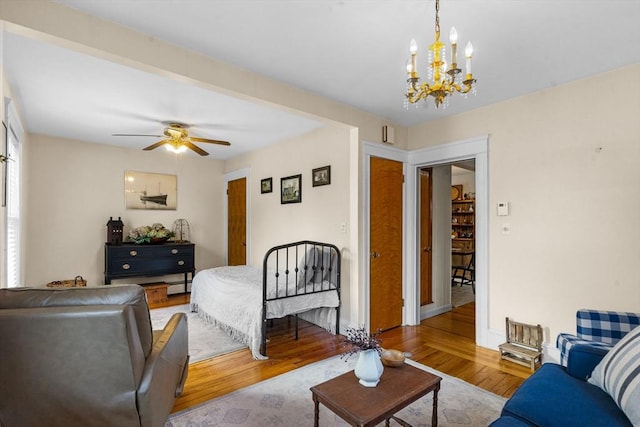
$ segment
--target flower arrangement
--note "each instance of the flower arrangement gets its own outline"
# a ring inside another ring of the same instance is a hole
[[[128,235],[128,239],[133,242],[137,244],[150,243],[153,241],[159,241],[166,240],[174,236],[173,232],[165,228],[161,223],[155,223],[150,226],[142,226],[131,230]]]
[[[383,339],[378,338],[381,332],[379,329],[375,334],[370,334],[364,327],[354,328],[346,327],[346,337],[343,342],[343,346],[350,348],[340,357],[346,361],[353,355],[362,351],[373,349],[377,351],[378,354],[381,354],[382,350],[381,344]]]

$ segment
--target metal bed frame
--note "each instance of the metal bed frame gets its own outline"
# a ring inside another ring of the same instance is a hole
[[[341,253],[337,246],[327,243],[305,240],[276,246],[268,250],[263,259],[263,299],[262,322],[262,339],[260,353],[265,356],[267,352],[267,320],[267,305],[271,301],[336,290],[339,304],[336,308],[336,334],[339,334],[340,310],[340,304]],[[297,284],[301,279],[306,284],[302,288],[294,286],[294,292],[290,292],[292,281]],[[325,273],[329,274],[330,282],[336,287],[327,287],[323,281]],[[298,315],[295,314],[295,340],[298,340]],[[308,257],[311,248],[318,256]],[[269,277],[270,273],[276,278],[269,283]],[[284,289],[285,295],[280,296],[278,291]],[[275,265],[275,270],[267,268]],[[267,297],[271,294],[276,297]],[[302,268],[299,267],[302,260]]]

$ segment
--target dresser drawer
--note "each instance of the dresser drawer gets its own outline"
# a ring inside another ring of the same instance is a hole
[[[107,268],[111,276],[121,275],[142,274],[146,274],[150,275],[155,274],[171,274],[175,273],[188,272],[194,270],[193,257],[179,257],[154,258],[115,258],[109,260]]]
[[[118,259],[146,258],[169,257],[189,257],[193,258],[194,250],[194,245],[151,245],[147,246],[143,245],[127,245],[125,246],[112,246],[107,249],[109,258]]]

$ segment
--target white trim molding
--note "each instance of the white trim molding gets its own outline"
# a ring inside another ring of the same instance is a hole
[[[488,135],[484,135],[473,138],[427,148],[411,151],[408,157],[409,169],[406,192],[410,195],[407,205],[407,211],[413,215],[409,220],[408,224],[415,224],[415,213],[417,205],[417,169],[427,166],[434,166],[458,161],[471,159],[475,159],[476,193],[476,329],[476,344],[485,347],[489,347],[488,334],[488,238]],[[410,236],[406,236],[407,244],[406,250],[408,255],[406,261],[407,276],[415,278],[417,266],[417,249],[414,232]],[[414,299],[410,302],[414,305],[407,305],[407,323],[415,325],[420,323],[420,310],[417,292],[413,291]]]

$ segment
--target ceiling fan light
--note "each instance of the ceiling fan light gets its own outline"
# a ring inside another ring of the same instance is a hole
[[[166,147],[168,151],[178,154],[185,152],[187,149],[187,147],[183,145],[174,146],[170,144],[167,144]]]

